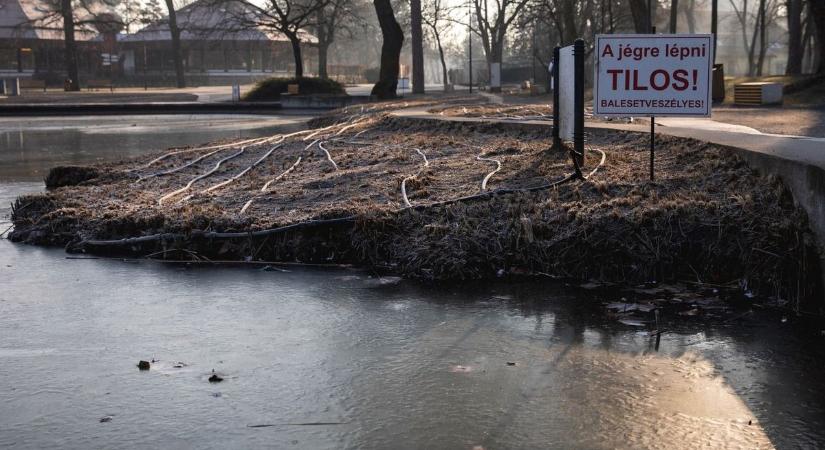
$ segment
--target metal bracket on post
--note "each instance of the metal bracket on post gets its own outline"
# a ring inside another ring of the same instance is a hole
[[[561,141],[559,133],[559,54],[560,48],[555,46],[553,53],[552,85],[553,93],[553,106],[552,110],[553,116],[553,121],[552,136],[553,140],[552,145],[552,149],[559,150],[561,149]]]
[[[583,39],[577,39],[574,43],[573,51],[575,80],[574,87],[574,128],[573,132],[574,144],[574,158],[578,167],[583,166],[585,161],[584,136],[584,58],[585,55],[584,44]]]

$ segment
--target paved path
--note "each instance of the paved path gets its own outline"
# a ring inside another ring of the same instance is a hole
[[[658,118],[656,129],[657,133],[696,139],[721,145],[740,148],[747,150],[816,166],[825,170],[825,138],[771,134],[762,133],[755,129],[740,125],[728,124],[708,119],[674,118]],[[643,119],[631,124],[614,122],[587,121],[585,127],[597,129],[611,129],[640,132],[649,132],[649,126]],[[426,109],[409,109],[396,112],[399,116],[475,122],[489,122],[496,119],[490,119],[438,116],[428,113]],[[533,124],[544,126],[553,126],[550,121],[538,120],[524,121],[501,119],[499,122]]]
[[[825,169],[825,138],[772,134],[762,133],[755,129],[738,125],[728,124],[706,119],[695,119],[661,118],[656,121],[662,125],[656,128],[658,132],[675,136],[693,138],[722,145],[740,148],[756,152],[805,163]]]

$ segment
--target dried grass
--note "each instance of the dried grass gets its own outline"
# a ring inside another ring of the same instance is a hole
[[[135,183],[136,170],[158,155],[98,168],[100,178],[17,200],[12,239],[40,244],[69,244],[91,239],[116,239],[159,233],[187,233],[193,230],[240,232],[273,228],[315,219],[355,216],[355,223],[334,223],[249,240],[158,242],[125,250],[147,254],[175,245],[201,254],[237,258],[370,264],[408,276],[436,279],[489,277],[504,274],[542,273],[575,278],[625,282],[680,279],[713,284],[746,283],[749,289],[784,298],[800,297],[810,284],[801,266],[813,245],[804,214],[798,210],[778,180],[759,176],[724,148],[690,140],[662,137],[658,139],[656,183],[647,182],[646,136],[614,132],[589,136],[589,147],[607,152],[606,164],[588,181],[568,183],[539,192],[502,195],[433,207],[427,205],[479,193],[481,182],[491,169],[490,162],[475,159],[480,154],[501,162],[501,169],[489,180],[490,188],[529,188],[562,178],[572,170],[566,154],[548,151],[549,137],[546,131],[451,123],[440,124],[387,117],[380,111],[397,108],[398,103],[379,106],[370,111],[343,110],[316,122],[316,126],[337,121],[345,124],[318,135],[340,170],[335,170],[322,150],[296,137],[285,142],[267,158],[261,159],[272,145],[250,145],[245,153],[227,161],[207,179],[193,184],[193,197],[158,206],[158,198],[181,187],[238,149],[231,146],[185,169]],[[161,171],[184,165],[200,154],[196,150],[163,158],[151,169]],[[203,192],[206,187],[228,180],[260,160],[259,164],[217,191]],[[356,117],[365,118],[333,141],[334,134]],[[262,193],[261,187],[292,166],[292,171]],[[413,208],[405,209],[400,185],[406,177],[406,193]],[[424,168],[415,147],[424,151],[430,164]],[[598,158],[588,156],[587,171]]]

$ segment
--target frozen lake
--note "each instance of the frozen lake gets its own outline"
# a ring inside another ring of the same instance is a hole
[[[432,284],[377,277],[359,270],[286,267],[268,272],[256,267],[201,267],[101,259],[68,259],[63,250],[32,247],[1,241],[0,250],[0,447],[27,448],[485,448],[813,448],[825,441],[825,352],[820,332],[764,311],[732,311],[712,320],[686,318],[669,323],[657,351],[647,329],[625,325],[606,314],[603,305],[620,294],[590,294],[550,280]],[[298,118],[168,116],[159,118],[0,119],[0,232],[8,227],[9,203],[20,194],[39,190],[49,166],[129,157],[148,150],[238,136],[253,136],[302,125]],[[140,360],[157,360],[148,372],[136,369]],[[225,379],[220,383],[207,382],[213,370]]]

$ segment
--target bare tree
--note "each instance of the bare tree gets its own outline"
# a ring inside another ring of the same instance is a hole
[[[164,17],[163,10],[158,0],[125,0],[118,5],[118,12],[120,15],[127,33],[131,33],[144,26],[159,21]]]
[[[404,36],[401,28],[396,19],[390,0],[373,0],[374,6],[383,37],[379,75],[379,80],[373,87],[371,94],[381,99],[388,99],[397,97],[396,93],[399,71],[400,54],[403,44]]]
[[[713,63],[715,64],[717,56],[717,40],[718,18],[718,0],[711,0],[711,33],[713,37],[713,55],[714,59]]]
[[[671,0],[670,16],[669,31],[672,35],[677,33],[677,24],[678,20],[679,4],[678,0]]]
[[[748,0],[742,0],[740,5],[734,0],[729,0],[739,25],[744,47],[748,61],[748,68],[747,72],[749,76],[762,76],[767,50],[771,43],[768,33],[771,26],[775,23],[779,13],[779,4],[777,0],[759,0],[754,11],[749,8]]]
[[[679,3],[679,8],[680,12],[684,14],[687,26],[688,33],[692,34],[696,32],[697,25],[696,20],[696,14],[697,6],[704,6],[706,2],[699,0],[701,1],[693,0],[687,0]]]
[[[494,0],[494,5],[490,6],[490,0],[472,0],[477,23],[476,33],[480,36],[489,68],[494,63],[501,64],[503,57],[504,43],[508,29],[526,6],[529,0]]]
[[[356,25],[363,24],[364,20],[359,14],[353,0],[330,0],[325,7],[317,9],[314,29],[316,34],[318,55],[318,77],[328,79],[328,53],[330,47],[341,33],[346,33],[350,36],[354,35],[354,29]]]
[[[75,30],[76,22],[72,5],[72,0],[60,0],[60,16],[62,17],[64,34],[64,42],[65,48],[64,53],[64,57],[68,79],[67,82],[67,90],[72,91],[80,91],[77,55],[77,47],[75,39]]]
[[[811,2],[805,0],[803,7],[805,11],[802,27],[803,27],[802,45],[803,49],[803,64],[802,73],[812,73],[816,71],[818,61],[816,52],[817,48],[814,36],[816,33],[816,27],[811,8]]]
[[[424,63],[423,44],[422,21],[422,13],[421,0],[410,0],[411,38],[412,68],[412,87],[413,93],[419,94],[423,94],[425,90],[424,85]]]
[[[295,65],[295,78],[303,77],[304,72],[301,39],[304,35],[304,29],[317,27],[316,19],[318,11],[325,8],[333,0],[267,0],[260,2],[253,0],[216,0],[227,7],[227,13],[231,15],[235,27],[246,28],[265,28],[281,33],[290,41]]]
[[[767,0],[759,0],[758,14],[757,16],[759,31],[759,52],[755,72],[757,76],[762,76],[765,56],[767,49],[767,36],[766,17],[768,13],[767,10]]]
[[[630,8],[636,33],[649,33],[651,25],[649,17],[651,16],[647,6],[646,0],[629,0]]]
[[[798,75],[802,73],[803,47],[802,20],[803,4],[803,0],[786,0],[786,6],[788,33],[788,55],[785,74],[790,75]]]
[[[78,53],[76,39],[76,33],[90,33],[95,30],[100,31],[123,28],[123,23],[119,16],[114,13],[119,0],[44,0],[35,6],[36,13],[29,21],[16,25],[20,27],[34,26],[47,28],[58,27],[63,30],[65,68],[67,75],[66,89],[72,91],[79,91]]]
[[[612,0],[606,0],[607,5],[602,2],[597,10],[595,0],[536,0],[529,5],[521,19],[520,29],[527,30],[532,28],[530,24],[541,23],[556,31],[553,45],[570,45],[578,38],[613,29],[615,25],[615,19],[611,12],[612,8],[609,4]],[[602,20],[606,14],[608,23],[604,24]]]
[[[442,37],[450,28],[452,24],[449,20],[449,11],[445,8],[443,0],[425,0],[424,7],[422,13],[422,19],[428,30],[428,34],[434,41],[437,48],[442,69],[442,80],[445,90],[449,83],[448,72],[445,55],[445,50],[442,41]]]
[[[815,40],[817,48],[815,55],[815,59],[818,59],[818,66],[816,70],[816,74],[825,75],[825,0],[808,0],[812,17],[816,31],[816,38]]]
[[[754,27],[754,35],[749,39],[748,32],[748,25],[751,14],[748,9],[748,0],[742,0],[741,6],[734,0],[729,0],[734,12],[739,25],[741,36],[748,62],[747,61],[748,66],[747,75],[753,76],[755,63],[754,58],[754,52],[756,37],[756,32],[758,31],[758,27]]]
[[[178,25],[177,18],[177,14],[173,0],[165,0],[168,15],[167,18],[171,39],[173,56],[176,78],[176,84],[178,88],[184,88],[186,84],[183,63],[183,59],[180,35],[181,37],[181,31]]]

